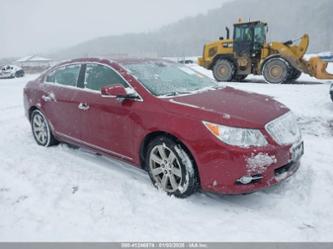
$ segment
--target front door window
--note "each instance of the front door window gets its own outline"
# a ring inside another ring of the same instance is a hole
[[[111,86],[116,84],[120,84],[125,86],[123,87],[127,87],[127,85],[120,75],[110,68],[106,66],[98,64],[87,64],[85,78],[84,87],[91,90],[100,91],[102,87],[107,86]]]
[[[76,87],[80,72],[81,66],[82,65],[71,65],[63,67],[57,69],[51,73],[46,77],[46,82],[51,83],[56,83],[61,85],[70,86]]]

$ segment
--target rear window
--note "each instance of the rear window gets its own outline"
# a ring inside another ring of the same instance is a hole
[[[68,86],[76,86],[79,77],[81,66],[82,65],[70,65],[68,66],[62,67],[57,69],[49,74],[46,78],[46,82],[51,83],[55,83]]]

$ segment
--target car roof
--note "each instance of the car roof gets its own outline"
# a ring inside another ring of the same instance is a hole
[[[138,64],[160,62],[173,62],[171,61],[166,59],[160,58],[139,58],[131,57],[133,58],[127,57],[129,58],[120,58],[113,60],[121,64]]]
[[[104,63],[115,63],[127,65],[128,64],[141,64],[145,63],[162,62],[172,62],[172,61],[161,58],[156,58],[136,57],[123,57],[119,58],[115,57],[87,57],[83,58],[79,58],[66,61],[64,61],[59,64],[66,65],[64,64],[77,63],[93,62]]]

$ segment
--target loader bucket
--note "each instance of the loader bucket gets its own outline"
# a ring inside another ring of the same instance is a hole
[[[328,80],[333,79],[333,74],[331,74],[326,71],[328,63],[320,59],[322,58],[319,57],[312,57],[308,62],[308,69],[311,76],[313,76],[318,79]]]

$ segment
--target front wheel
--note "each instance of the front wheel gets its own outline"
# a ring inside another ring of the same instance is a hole
[[[288,81],[289,71],[289,67],[288,62],[281,58],[272,58],[265,62],[262,72],[262,73],[266,82],[268,83],[275,84],[280,84],[284,83]]]
[[[34,110],[31,115],[31,123],[32,131],[34,138],[38,145],[40,145],[46,147],[56,144],[57,142],[52,133],[50,129],[49,123],[41,111],[37,110]]]
[[[150,177],[153,183],[157,188],[161,189],[170,195],[173,195],[180,198],[184,198],[192,194],[197,191],[199,185],[198,180],[197,173],[194,166],[194,162],[190,158],[188,154],[180,144],[178,144],[168,137],[158,137],[151,142],[148,146],[145,163]]]

